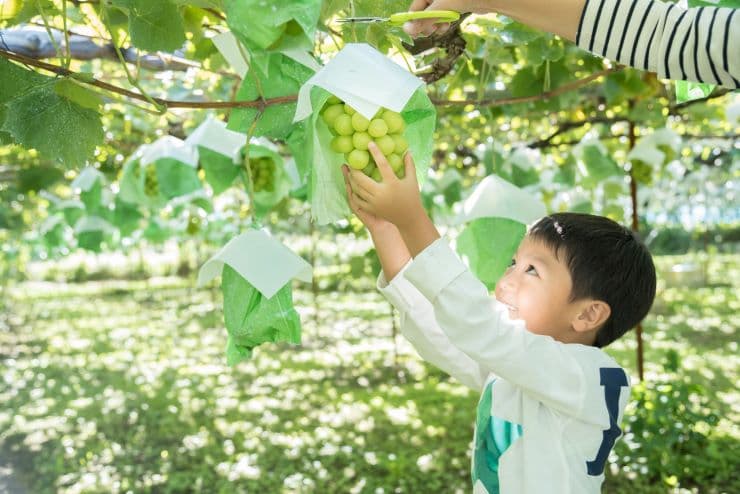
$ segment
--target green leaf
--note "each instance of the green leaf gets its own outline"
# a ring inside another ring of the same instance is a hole
[[[618,175],[623,175],[623,172],[616,162],[607,154],[603,152],[597,145],[587,145],[583,147],[582,161],[586,168],[580,168],[584,175],[584,182],[588,184],[594,185],[608,177]]]
[[[509,86],[512,96],[517,97],[524,97],[537,95],[543,93],[543,81],[539,76],[534,67],[528,66],[519,70],[512,79]]]
[[[140,49],[154,51],[173,51],[181,48],[186,40],[182,15],[177,6],[168,0],[112,0],[112,5],[121,9],[128,14],[129,22],[129,30],[133,44]]]
[[[0,58],[0,104],[9,102],[10,100],[23,94],[36,86],[39,86],[52,79],[41,75],[31,70],[27,70],[16,64],[4,58]]]
[[[54,89],[57,94],[77,104],[82,107],[94,110],[98,110],[102,106],[103,102],[102,98],[99,94],[84,87],[69,78],[61,78],[54,84]]]
[[[637,70],[630,69],[626,69],[608,75],[604,86],[604,90],[608,104],[612,105],[631,98],[644,95],[650,89],[642,79],[642,72]]]
[[[520,167],[515,164],[512,164],[511,182],[518,187],[524,187],[535,184],[539,182],[539,174],[533,167],[527,168]]]
[[[300,88],[313,74],[312,70],[284,55],[277,53],[252,58],[253,64],[237,94],[237,101],[253,101],[259,98],[259,92],[255,81],[255,77],[259,80],[259,84],[266,98],[297,95]],[[296,106],[296,102],[289,102],[284,104],[271,105],[266,108],[255,129],[254,135],[283,139],[289,134],[293,127],[292,122]],[[233,110],[227,127],[246,134],[258,113],[258,109],[246,108]]]
[[[26,193],[32,191],[39,191],[48,187],[60,181],[64,178],[64,172],[55,167],[46,165],[39,165],[22,169],[18,171],[18,188],[19,192]]]
[[[576,171],[576,159],[572,154],[568,154],[568,156],[563,164],[559,166],[558,170],[553,178],[553,182],[563,184],[571,187],[575,185]]]
[[[463,256],[467,257],[470,269],[491,291],[494,287],[497,281],[504,273],[526,232],[526,226],[519,222],[504,218],[487,217],[476,219],[470,222],[457,239],[457,251]]]
[[[80,167],[91,156],[96,146],[103,142],[103,131],[100,116],[96,111],[84,108],[56,93],[52,84],[43,84],[8,102],[6,117],[2,129],[12,135],[16,142],[27,148],[34,148],[46,156],[58,159],[66,165],[72,167]]]
[[[0,21],[8,20],[8,25],[14,25],[30,21],[34,17],[40,15],[43,10],[44,16],[54,16],[60,13],[60,10],[57,8],[52,0],[12,0],[8,1],[0,2]]]

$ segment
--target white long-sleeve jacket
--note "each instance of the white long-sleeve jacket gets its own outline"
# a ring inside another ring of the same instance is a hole
[[[490,296],[487,289],[467,268],[444,240],[439,239],[425,249],[388,283],[381,272],[377,287],[400,312],[402,332],[422,357],[466,385],[482,393],[477,412],[472,468],[473,492],[492,494],[598,493],[604,478],[603,473],[609,451],[621,433],[619,426],[630,393],[628,377],[623,369],[599,348],[576,344],[563,344],[548,336],[533,334],[526,330],[522,321],[512,321],[503,305]]]

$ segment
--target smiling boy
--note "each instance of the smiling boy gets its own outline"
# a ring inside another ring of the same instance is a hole
[[[544,217],[529,230],[491,298],[485,286],[473,276],[440,235],[422,207],[412,157],[405,156],[405,177],[398,180],[376,145],[368,146],[383,177],[379,183],[354,170],[344,169],[349,205],[368,229],[383,267],[377,286],[401,313],[401,330],[423,358],[482,394],[478,405],[472,459],[473,493],[600,493],[606,459],[621,431],[619,426],[629,395],[629,382],[625,371],[601,349],[645,318],[655,295],[655,271],[650,253],[633,233],[610,220],[598,216],[564,213]]]

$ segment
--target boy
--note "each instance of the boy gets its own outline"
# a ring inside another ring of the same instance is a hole
[[[383,178],[380,184],[359,172],[344,168],[350,206],[369,230],[383,267],[377,286],[401,313],[402,331],[422,357],[482,394],[477,410],[472,467],[473,492],[490,494],[599,493],[607,456],[621,432],[618,425],[629,397],[629,383],[625,371],[600,349],[632,328],[647,314],[655,295],[655,270],[648,250],[631,232],[608,219],[594,216],[564,213],[543,218],[530,229],[491,298],[485,286],[473,276],[438,233],[421,204],[413,161],[408,153],[405,157],[405,178],[398,180],[376,145],[369,147]]]

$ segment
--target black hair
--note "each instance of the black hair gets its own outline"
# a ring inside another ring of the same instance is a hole
[[[605,347],[635,326],[646,316],[654,300],[656,288],[656,277],[654,264],[648,249],[634,232],[605,217],[578,213],[558,213],[544,217],[529,229],[527,237],[541,242],[554,252],[555,256],[565,262],[572,279],[571,302],[587,297],[605,302],[611,307],[611,315],[597,332],[594,347]]]

